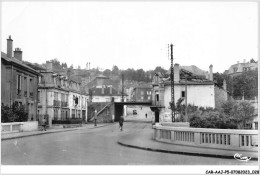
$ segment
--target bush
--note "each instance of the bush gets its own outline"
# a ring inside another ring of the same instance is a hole
[[[52,124],[82,124],[82,119],[80,118],[75,118],[77,119],[73,119],[61,120],[52,120]]]
[[[28,114],[25,109],[24,106],[25,105],[18,105],[18,103],[13,103],[11,107],[7,106],[9,105],[4,105],[2,102],[1,107],[1,121],[2,123],[15,122],[23,122],[28,121]]]

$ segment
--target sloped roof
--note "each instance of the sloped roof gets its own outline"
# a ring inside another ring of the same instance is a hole
[[[41,74],[38,72],[34,69],[25,64],[21,61],[15,58],[11,58],[7,57],[7,54],[3,52],[1,52],[1,58],[6,61],[10,63],[12,63],[22,67],[25,69],[26,69],[36,74]]]
[[[195,74],[191,72],[181,68],[180,71],[180,81],[177,83],[182,84],[186,84],[184,83],[191,84],[199,84],[197,85],[202,84],[214,84],[214,81],[209,80],[204,77],[206,76],[200,75],[195,75]],[[165,74],[159,73],[155,74],[160,77],[163,82],[168,85],[169,84],[171,83],[170,79],[170,75],[168,72]],[[187,78],[187,83],[186,81]],[[176,85],[176,82],[175,83]]]

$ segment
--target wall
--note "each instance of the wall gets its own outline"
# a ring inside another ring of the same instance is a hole
[[[215,107],[215,99],[214,101],[215,96],[214,89],[214,85],[188,85],[187,88],[187,103],[193,105],[205,107]],[[171,100],[171,86],[167,85],[166,87],[165,85],[164,102],[165,110],[166,112],[170,112],[171,110],[167,107],[169,107],[169,103]],[[185,91],[185,85],[175,85],[174,91],[175,99],[175,104],[177,101],[181,96],[181,92],[184,91]],[[183,101],[183,104],[185,104],[185,101]]]
[[[227,91],[226,91],[223,89],[215,86],[214,90],[215,92],[215,108],[220,109],[222,105],[222,104],[228,100],[228,96]]]
[[[38,121],[32,121],[28,122],[19,122],[5,123],[1,123],[1,130],[3,133],[6,132],[22,132],[33,131],[37,131],[38,129]]]

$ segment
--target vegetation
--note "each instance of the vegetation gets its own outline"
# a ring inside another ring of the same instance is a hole
[[[251,71],[244,72],[240,74],[233,77],[233,78],[229,76],[224,74],[216,73],[213,75],[214,79],[214,80],[218,86],[222,87],[223,85],[223,81],[225,78],[227,85],[227,89],[231,94],[234,99],[241,99],[243,95],[245,99],[252,99],[257,96],[258,96],[258,70],[249,70]]]
[[[52,120],[52,124],[82,124],[82,122],[83,122],[81,118],[77,118],[73,119],[61,120]]]
[[[197,109],[196,111],[190,112],[188,114],[189,119],[191,128],[192,127],[199,128],[208,128],[229,129],[245,129],[246,123],[252,121],[254,117],[254,108],[251,104],[251,103],[244,101],[240,102],[232,101],[228,101],[222,105],[222,109],[219,111],[216,110],[211,108],[206,109],[202,108]],[[193,109],[195,109],[194,106]]]
[[[28,121],[28,114],[24,107],[24,105],[18,105],[18,103],[13,103],[11,107],[7,106],[2,103],[1,106],[1,121],[2,123],[15,122],[21,122]]]

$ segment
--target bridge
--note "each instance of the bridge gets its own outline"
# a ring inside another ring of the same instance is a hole
[[[118,121],[120,117],[120,116],[124,115],[124,106],[126,105],[141,106],[151,106],[152,104],[152,102],[138,102],[129,101],[125,102],[114,102],[114,117],[115,115],[114,121]]]

